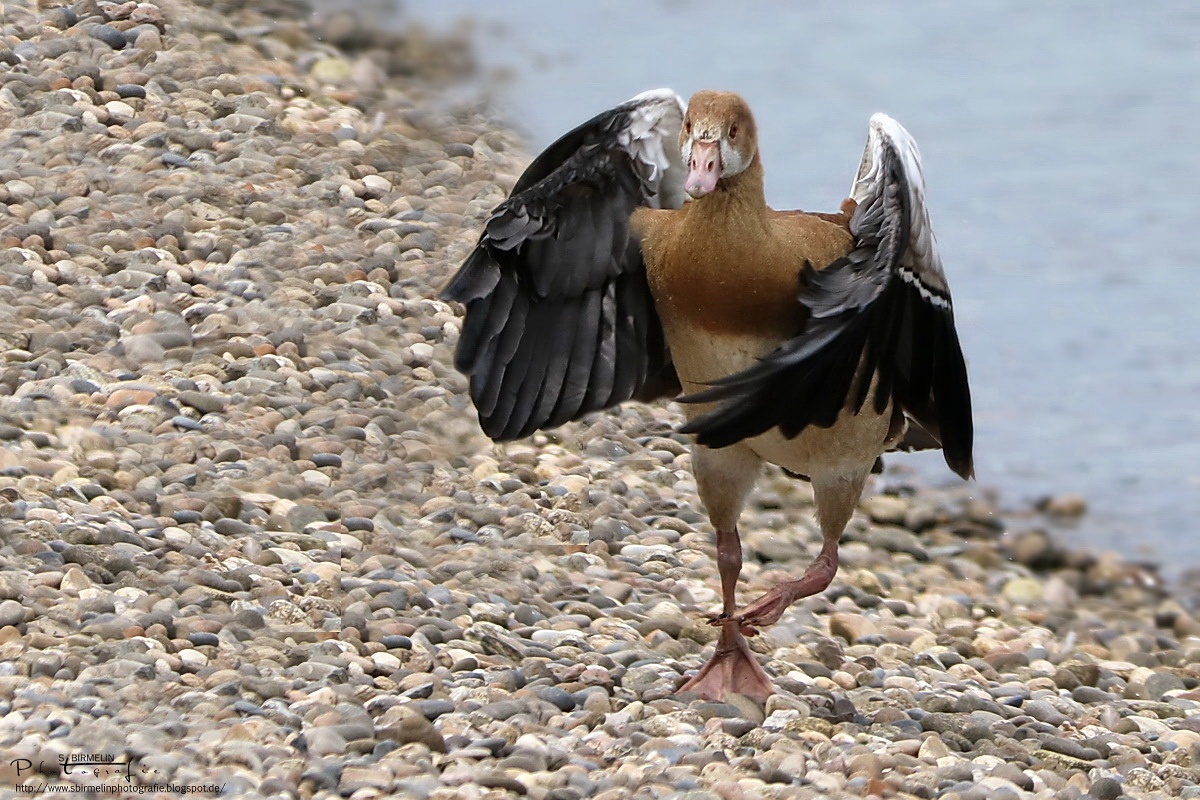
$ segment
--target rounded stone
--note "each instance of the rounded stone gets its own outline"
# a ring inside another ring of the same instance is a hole
[[[10,626],[14,626],[24,622],[26,615],[26,610],[24,606],[15,600],[8,599],[0,602],[0,627]]]

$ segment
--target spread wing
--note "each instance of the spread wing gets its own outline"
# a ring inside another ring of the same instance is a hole
[[[714,383],[712,388],[683,399],[694,402],[724,401],[716,410],[684,426],[703,444],[718,448],[778,426],[785,436],[794,437],[810,425],[829,427],[845,407],[860,412],[868,401],[881,414],[890,400],[942,449],[948,466],[965,478],[973,474],[973,426],[966,368],[954,325],[952,303],[924,200],[924,183],[917,144],[900,124],[883,113],[871,118],[867,145],[851,194],[857,205],[849,224],[856,243],[851,253],[818,271],[807,265],[801,273],[799,300],[810,314],[804,330],[748,369]],[[901,441],[901,446],[921,446],[919,435]]]
[[[649,91],[597,116],[560,138],[530,164],[507,199],[491,213],[476,247],[442,294],[467,306],[455,360],[456,367],[470,378],[470,392],[485,434],[498,441],[522,437],[633,398],[646,399],[678,392],[678,382],[648,286],[640,246],[630,230],[629,217],[636,207],[679,208],[683,201],[683,169],[677,144],[684,108],[683,100],[670,89]]]

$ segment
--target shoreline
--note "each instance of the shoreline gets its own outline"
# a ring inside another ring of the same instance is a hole
[[[7,5],[0,21],[0,302],[0,753],[0,786],[61,781],[60,757],[125,759],[144,784],[223,785],[229,794],[290,797],[531,798],[945,797],[1200,796],[1200,621],[1146,571],[1115,556],[1064,548],[1036,529],[1009,534],[986,487],[927,488],[895,468],[874,483],[842,540],[842,567],[830,591],[802,602],[753,643],[781,691],[765,704],[690,701],[672,692],[715,639],[703,618],[718,602],[715,560],[673,407],[632,405],[504,447],[483,438],[451,361],[459,318],[435,297],[529,158],[515,134],[497,128],[485,109],[440,108],[439,88],[471,61],[460,43],[373,32],[340,15],[312,24],[292,2],[202,5],[166,0],[152,4]],[[746,511],[743,598],[802,568],[818,547],[807,486],[770,471]]]

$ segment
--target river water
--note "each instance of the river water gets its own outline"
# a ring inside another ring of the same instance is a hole
[[[589,116],[649,87],[670,86],[685,96],[700,88],[735,89],[749,100],[759,124],[769,203],[778,208],[835,210],[853,178],[871,112],[885,110],[911,130],[922,148],[932,218],[955,298],[957,323],[968,359],[976,410],[977,478],[1012,503],[1072,492],[1086,497],[1089,511],[1076,527],[1059,533],[1066,541],[1162,563],[1168,576],[1200,564],[1200,132],[1200,5],[1188,2],[1098,4],[1091,0],[1045,2],[765,2],[734,4],[712,0],[650,0],[597,4],[539,0],[518,3],[442,0],[405,6],[395,24],[417,22],[442,31],[469,17],[482,66],[482,83],[511,125],[526,133],[532,153]],[[936,460],[916,455],[917,468],[935,482],[950,474]]]

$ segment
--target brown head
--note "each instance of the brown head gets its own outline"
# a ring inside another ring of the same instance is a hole
[[[689,102],[680,137],[681,155],[688,167],[685,189],[694,199],[715,191],[720,180],[739,174],[753,162],[757,154],[757,131],[753,116],[746,102],[733,92],[706,91],[696,92]]]

